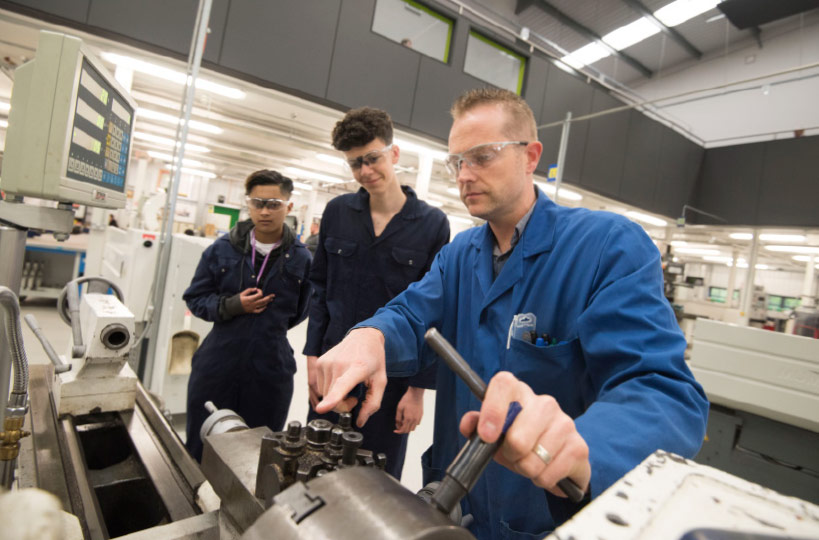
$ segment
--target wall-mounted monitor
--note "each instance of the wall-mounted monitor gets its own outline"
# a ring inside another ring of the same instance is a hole
[[[110,208],[123,208],[126,202],[125,183],[129,160],[136,104],[128,93],[102,65],[78,38],[52,32],[41,31],[35,58],[16,69],[0,184],[0,188],[10,194]]]

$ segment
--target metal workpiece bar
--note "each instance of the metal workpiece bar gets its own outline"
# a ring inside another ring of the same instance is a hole
[[[165,451],[184,479],[187,485],[194,494],[206,480],[198,464],[191,456],[172,427],[159,410],[141,383],[137,383],[136,398],[136,405],[140,410],[151,429],[161,443]]]
[[[72,365],[64,362],[62,360],[56,352],[50,342],[44,334],[33,314],[29,314],[24,317],[25,321],[34,334],[40,342],[46,354],[54,366],[55,373],[63,373],[72,369]]]
[[[483,401],[486,391],[486,384],[442,335],[434,328],[430,328],[425,335],[425,339],[432,349],[441,356],[450,368],[463,380],[478,399]],[[455,468],[457,461],[468,447],[475,456],[484,456],[486,449],[480,445],[491,445],[473,436],[453,463],[447,470],[445,481],[451,480],[465,487],[475,473],[475,464],[480,462],[471,459]],[[584,496],[583,491],[568,476],[557,483],[558,487],[574,502],[581,502]],[[514,404],[518,409],[507,417],[506,423],[510,425],[521,408],[516,402],[509,406],[511,412]],[[487,464],[488,460],[480,466],[474,481],[467,488],[470,489]],[[492,456],[502,442],[503,433],[497,442],[490,444],[494,446],[491,450]],[[445,504],[451,504],[450,500]]]
[[[483,401],[487,386],[483,380],[466,362],[450,343],[438,332],[436,328],[430,328],[425,334],[425,339],[429,346],[445,361],[448,366],[469,388],[472,392],[479,400]]]
[[[700,51],[675,29],[667,26],[662,22],[639,0],[620,0],[627,5],[640,15],[653,22],[660,30],[684,49],[692,56],[699,60],[704,54]]]
[[[72,415],[66,415],[59,421],[67,455],[64,464],[66,474],[71,476],[70,480],[76,490],[77,499],[73,512],[79,519],[84,531],[85,540],[108,540],[109,536],[96,495],[88,480],[88,472],[86,467],[84,454],[78,439]]]

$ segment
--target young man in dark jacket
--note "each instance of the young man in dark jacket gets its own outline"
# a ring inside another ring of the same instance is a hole
[[[246,199],[251,219],[239,223],[205,250],[190,285],[182,297],[195,316],[214,323],[213,328],[193,357],[187,397],[187,448],[197,460],[201,460],[202,448],[199,431],[208,414],[203,404],[210,399],[217,407],[232,409],[245,419],[250,427],[267,426],[274,431],[281,431],[286,419],[293,391],[293,377],[296,367],[293,351],[287,339],[287,331],[306,318],[310,295],[309,275],[311,255],[284,221],[293,204],[289,201],[293,188],[293,181],[272,170],[253,172],[246,180]]]
[[[355,324],[369,317],[427,272],[436,254],[449,239],[449,223],[444,213],[420,200],[410,187],[400,185],[394,167],[399,157],[399,147],[393,143],[393,127],[389,115],[384,111],[365,107],[349,111],[333,130],[333,146],[343,153],[357,182],[362,186],[357,193],[341,195],[328,203],[323,214],[310,278],[315,290],[312,304],[304,353],[307,357],[310,401],[313,407],[318,401],[313,365],[317,357],[336,345]],[[422,417],[424,388],[434,388],[435,366],[414,376],[390,378],[381,408],[361,430],[364,437],[363,448],[387,455],[387,472],[400,480],[409,432],[415,429]],[[317,414],[311,410],[308,419],[317,418]]]

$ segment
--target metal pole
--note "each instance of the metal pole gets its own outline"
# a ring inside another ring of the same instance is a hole
[[[750,316],[749,311],[751,307],[754,294],[755,268],[758,254],[758,231],[754,228],[752,242],[745,282],[740,309],[740,315],[745,325],[748,325]]]
[[[555,184],[555,194],[554,199],[557,203],[560,186],[562,183],[563,174],[565,163],[565,158],[567,149],[572,117],[571,111],[567,111],[566,118],[563,123],[557,162],[557,174]]]
[[[211,8],[213,0],[200,0],[187,68],[188,82],[180,114],[181,120],[177,128],[177,145],[174,152],[174,170],[170,190],[167,195],[163,221],[163,230],[160,238],[159,261],[154,278],[153,310],[151,316],[152,325],[150,329],[146,369],[144,381],[151,381],[159,328],[154,321],[161,317],[169,262],[175,210],[182,170],[184,152],[195,91],[195,85],[201,63]]]
[[[20,293],[25,254],[26,236],[27,230],[8,225],[0,225],[0,259],[3,263],[0,267],[0,286],[6,286],[16,294]]]

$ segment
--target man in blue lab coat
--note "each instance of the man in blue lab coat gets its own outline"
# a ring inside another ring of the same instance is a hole
[[[440,251],[427,275],[354,330],[318,361],[318,386],[325,397],[316,409],[343,408],[352,404],[344,398],[351,385],[364,381],[369,389],[358,418],[361,424],[378,406],[386,377],[416,372],[425,331],[436,326],[489,385],[482,405],[443,363],[439,363],[434,443],[424,456],[425,482],[438,479],[474,430],[487,442],[497,441],[510,403],[517,401],[522,407],[494,460],[462,503],[463,512],[473,514],[472,532],[480,539],[544,537],[578,508],[566,499],[556,482],[568,477],[593,498],[658,448],[693,457],[704,438],[708,404],[703,392],[683,361],[685,341],[663,292],[660,253],[640,227],[619,215],[557,206],[533,185],[533,174],[542,153],[531,108],[518,96],[505,90],[484,89],[467,92],[453,105],[448,165],[457,182],[462,200],[471,214],[486,220],[488,224],[462,233]],[[525,335],[516,325],[526,313],[534,315]]]

